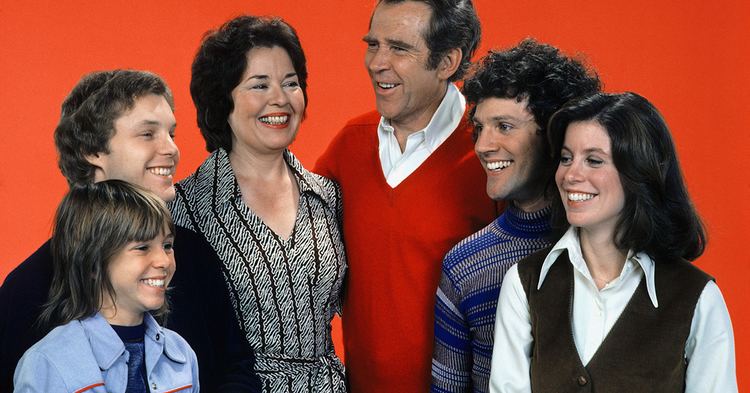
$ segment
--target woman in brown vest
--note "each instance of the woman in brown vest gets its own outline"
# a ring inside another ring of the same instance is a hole
[[[559,190],[558,216],[564,235],[555,245],[524,260],[507,272],[498,303],[490,387],[495,392],[737,392],[733,334],[728,312],[721,294],[712,278],[690,263],[702,254],[707,243],[703,225],[688,196],[668,127],[654,105],[635,93],[611,94],[601,93],[565,106],[550,119],[549,139],[558,167],[554,180]]]

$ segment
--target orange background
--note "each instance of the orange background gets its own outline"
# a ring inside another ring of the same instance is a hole
[[[55,208],[67,187],[57,168],[52,133],[59,117],[59,105],[80,76],[95,69],[130,68],[151,70],[163,76],[172,89],[176,100],[177,142],[183,155],[176,178],[185,178],[207,155],[194,120],[195,114],[188,90],[191,61],[203,32],[238,14],[280,15],[297,28],[309,60],[309,114],[292,149],[309,169],[347,118],[375,107],[363,62],[365,45],[359,40],[365,34],[374,0],[178,1],[49,1],[19,2],[4,0],[0,5],[0,126],[3,130],[0,159],[0,280],[48,238]],[[734,327],[740,388],[750,387],[750,338],[742,333],[750,327],[750,311],[742,293],[750,276],[750,258],[742,246],[749,232],[744,227],[750,220],[750,140],[747,129],[750,124],[750,12],[745,1],[665,1],[637,0],[613,2],[544,0],[538,1],[475,0],[483,28],[481,54],[491,47],[508,47],[528,35],[562,48],[567,53],[583,53],[599,73],[608,91],[632,90],[649,98],[664,114],[673,131],[691,194],[707,225],[710,237],[708,250],[697,264],[716,278],[728,304]]]

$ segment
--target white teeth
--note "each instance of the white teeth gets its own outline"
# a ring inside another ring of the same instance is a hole
[[[395,87],[397,85],[393,83],[384,83],[378,82],[377,85],[381,88],[386,89],[390,89]]]
[[[509,161],[499,161],[487,162],[486,165],[487,169],[492,171],[501,169],[505,169],[511,165],[513,161],[507,160]]]
[[[163,279],[145,279],[141,281],[146,285],[150,286],[163,288],[165,285],[165,280]]]
[[[149,168],[148,170],[152,173],[159,176],[169,176],[173,174],[174,167],[157,167],[153,168]]]
[[[288,122],[289,116],[287,115],[282,115],[280,116],[266,116],[259,118],[260,121],[267,124],[274,125],[279,125],[284,124]]]
[[[594,194],[582,193],[568,193],[568,199],[572,201],[583,201],[591,199],[595,196]]]

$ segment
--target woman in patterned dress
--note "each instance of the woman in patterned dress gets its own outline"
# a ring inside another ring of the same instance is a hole
[[[204,237],[217,254],[219,261],[206,261],[220,264],[244,337],[257,354],[256,368],[266,392],[345,392],[343,365],[334,353],[329,323],[339,309],[341,288],[346,266],[340,227],[341,200],[338,186],[331,181],[307,171],[288,149],[295,137],[306,112],[306,60],[298,38],[293,28],[280,19],[243,16],[231,20],[205,36],[193,62],[190,90],[197,112],[198,124],[210,155],[193,174],[176,185],[177,197],[170,207],[176,223],[191,229]]]

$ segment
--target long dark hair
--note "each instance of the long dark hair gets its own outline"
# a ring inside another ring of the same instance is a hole
[[[169,229],[174,234],[174,226],[164,202],[155,195],[139,187],[120,180],[109,180],[97,183],[73,186],[63,199],[57,211],[51,244],[54,273],[49,298],[39,318],[39,326],[46,329],[95,314],[101,307],[104,296],[109,296],[115,304],[115,293],[108,275],[108,266],[112,257],[130,242],[148,241]],[[161,308],[153,313],[158,317],[164,317],[169,309],[166,301]]]
[[[625,195],[625,203],[617,224],[614,241],[617,247],[623,250],[642,251],[658,259],[684,258],[691,261],[703,254],[707,239],[704,226],[688,194],[670,131],[659,111],[646,99],[638,94],[627,92],[619,94],[600,93],[568,104],[552,116],[549,126],[549,140],[554,162],[559,162],[566,131],[571,122],[594,120],[605,129],[611,141],[613,161],[619,173]],[[559,194],[555,192],[556,198],[554,219],[558,228],[567,225]]]

